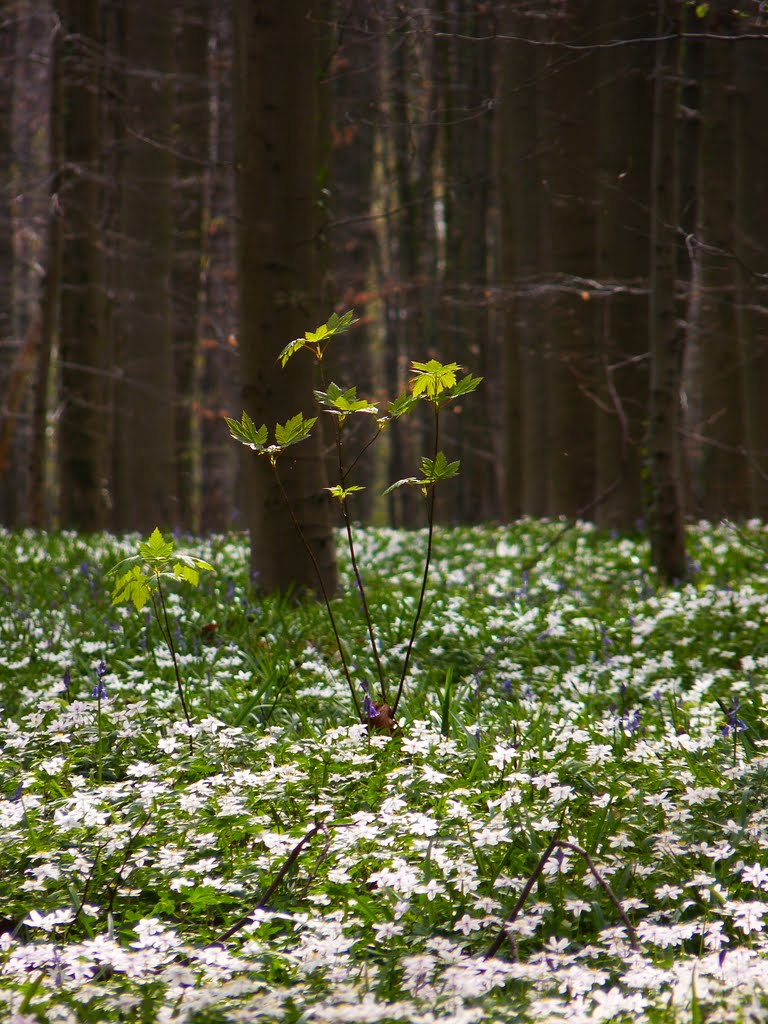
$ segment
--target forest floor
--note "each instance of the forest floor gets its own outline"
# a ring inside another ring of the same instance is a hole
[[[107,569],[136,550],[137,538],[0,532],[0,1018],[18,1024],[73,1022],[445,1022],[744,1021],[768,1014],[768,549],[768,528],[756,523],[690,528],[691,577],[682,588],[663,588],[654,577],[643,537],[610,537],[586,525],[525,521],[506,527],[439,530],[424,611],[393,736],[359,725],[322,603],[262,597],[249,575],[246,539],[238,535],[178,542],[214,565],[196,587],[167,586],[164,599],[191,726],[183,714],[173,660],[150,610],[112,605]],[[390,694],[399,680],[421,582],[425,534],[371,529],[359,533],[359,558]],[[346,557],[340,550],[344,591],[333,605],[354,681],[376,693],[377,670]]]

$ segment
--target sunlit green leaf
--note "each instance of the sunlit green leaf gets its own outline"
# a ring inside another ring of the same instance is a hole
[[[427,363],[412,361],[412,368],[414,375],[411,381],[412,393],[414,397],[424,396],[431,400],[435,398],[443,391],[455,385],[457,372],[462,368],[456,363],[441,364],[437,360],[431,359]]]
[[[257,430],[252,420],[244,410],[240,422],[229,418],[224,418],[231,435],[234,439],[258,452],[262,450],[266,443],[268,434],[266,425],[263,425]]]
[[[309,436],[316,421],[316,416],[305,419],[302,413],[298,413],[284,424],[277,424],[275,430],[276,445],[280,448],[284,448],[304,440]]]

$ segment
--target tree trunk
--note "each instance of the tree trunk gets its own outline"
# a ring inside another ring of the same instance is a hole
[[[270,429],[299,412],[313,414],[313,368],[306,352],[294,357],[283,371],[276,361],[281,348],[323,319],[311,290],[316,279],[317,241],[313,236],[317,190],[315,159],[318,151],[316,110],[319,57],[313,19],[303,4],[275,6],[259,0],[237,0],[235,24],[235,90],[239,217],[238,262],[241,322],[240,342],[243,407],[258,425],[265,421]],[[244,449],[245,510],[251,538],[251,563],[266,591],[318,586],[313,565],[296,535],[269,463]],[[289,504],[316,559],[326,591],[333,591],[336,581],[335,549],[329,519],[324,468],[317,429],[311,439],[295,446],[277,465]]]
[[[608,44],[617,38],[617,22],[627,34],[627,44],[635,37],[645,41],[620,46],[605,45],[600,51],[598,108],[599,124],[599,183],[597,277],[603,291],[596,298],[598,325],[598,354],[596,442],[596,496],[595,519],[601,526],[622,529],[635,528],[643,516],[642,457],[648,394],[647,250],[650,171],[650,127],[652,112],[653,43],[655,19],[646,0],[623,0],[621,22],[616,17],[616,0],[603,0],[600,17],[601,43]]]
[[[374,296],[371,291],[380,258],[373,216],[376,127],[380,100],[380,82],[376,73],[379,37],[383,29],[380,17],[371,10],[367,0],[350,0],[339,28],[340,45],[332,69],[333,95],[333,144],[330,169],[330,222],[328,226],[328,239],[332,260],[329,269],[329,289],[333,303],[340,310],[356,309],[361,321],[356,329],[354,343],[329,350],[331,360],[325,375],[345,387],[356,386],[360,395],[381,400],[385,397],[382,382],[375,380],[372,349],[376,335],[369,326],[375,315]],[[353,507],[354,516],[369,521],[374,509],[374,451],[370,457],[356,467],[354,483],[367,488],[356,497]],[[370,437],[373,426],[367,417],[352,417],[345,428],[345,445],[353,457]]]
[[[679,0],[660,0],[658,8],[654,92],[651,185],[650,289],[649,312],[650,389],[648,435],[649,508],[648,513],[652,560],[659,574],[669,582],[683,581],[687,573],[681,476],[681,430],[680,401],[685,333],[677,315],[675,296],[677,252],[676,228],[679,212],[679,141],[678,120],[680,68]]]
[[[437,97],[434,55],[435,40],[428,23],[429,9],[409,10],[392,0],[390,14],[393,31],[381,41],[387,48],[385,60],[389,120],[387,173],[393,175],[388,214],[388,287],[386,297],[385,373],[390,394],[407,390],[412,360],[438,355],[434,335],[435,282],[437,269],[434,206],[434,155],[437,136]],[[389,434],[389,481],[414,475],[421,456],[426,454],[423,443],[430,428],[418,413],[394,424]],[[391,524],[410,527],[423,525],[423,501],[413,488],[403,487],[389,495]]]
[[[120,208],[121,247],[118,340],[119,385],[116,389],[117,440],[116,519],[118,528],[149,532],[156,526],[167,529],[179,520],[176,496],[174,428],[174,379],[170,280],[172,261],[172,187],[174,167],[171,148],[173,105],[172,75],[174,54],[172,10],[151,0],[128,0],[123,9],[125,77],[123,157]]]
[[[21,347],[19,341],[13,337],[13,280],[14,276],[13,227],[11,202],[13,195],[13,149],[12,126],[14,87],[14,75],[9,71],[13,64],[16,34],[14,18],[3,16],[0,20],[0,67],[7,69],[0,77],[0,523],[11,527],[20,521],[20,509],[16,501],[17,489],[15,477],[16,469],[12,459],[12,443],[11,420],[13,368]]]
[[[222,419],[222,413],[236,415],[240,400],[239,391],[238,309],[235,234],[236,217],[234,179],[233,33],[231,4],[225,0],[217,0],[213,21],[210,88],[211,94],[210,165],[207,234],[205,242],[205,287],[202,348],[201,411],[202,418],[201,441],[201,526],[204,531],[222,532],[232,527],[236,520],[235,496],[240,460],[239,446],[233,445]]]
[[[744,430],[750,479],[750,514],[768,519],[768,336],[768,134],[765,130],[764,119],[768,104],[768,65],[766,58],[768,35],[765,28],[748,22],[746,28],[750,35],[762,31],[764,39],[741,39],[736,44],[736,92],[734,98],[734,190],[735,210],[734,214],[737,284],[736,320],[738,333],[744,402]]]
[[[705,44],[700,161],[698,180],[699,209],[698,250],[700,289],[698,339],[700,347],[702,456],[698,492],[701,496],[701,512],[704,517],[716,521],[724,516],[743,518],[749,514],[749,477],[743,426],[742,371],[736,331],[734,246],[733,163],[733,75],[734,43],[728,38],[717,39],[718,25],[727,36],[736,28],[729,18],[720,22],[718,16],[730,11],[730,5],[714,4],[709,14],[709,33]]]
[[[590,292],[596,269],[596,209],[597,189],[595,92],[597,81],[597,50],[588,45],[595,42],[595,18],[589,4],[562,6],[553,2],[548,8],[547,36],[552,43],[542,73],[542,158],[544,222],[543,266],[548,270],[550,292],[547,349],[547,366],[550,438],[548,457],[549,514],[573,517],[592,514],[595,482],[594,439],[595,315]]]
[[[444,180],[443,195],[444,242],[442,294],[438,304],[436,331],[439,359],[455,361],[485,379],[482,388],[469,403],[446,407],[441,431],[451,456],[461,459],[461,473],[455,483],[438,495],[438,518],[451,522],[477,522],[499,517],[498,458],[493,427],[496,411],[502,408],[502,394],[495,368],[499,357],[492,334],[488,300],[490,192],[494,18],[488,9],[466,0],[443,2],[441,27],[444,34],[437,65],[441,87],[440,150]]]
[[[101,74],[100,7],[98,0],[67,0],[59,7],[62,30],[62,164],[60,198],[62,222],[62,278],[59,324],[60,400],[62,410],[59,422],[59,518],[62,527],[92,532],[106,528],[107,496],[105,435],[106,409],[105,380],[107,366],[104,344],[102,267],[106,259],[101,239],[101,134],[100,101]]]
[[[546,384],[546,307],[538,290],[541,267],[541,199],[540,98],[538,83],[544,59],[535,43],[540,29],[536,19],[517,9],[517,5],[505,4],[500,18],[495,154],[496,185],[499,223],[499,276],[503,313],[503,357],[504,511],[509,520],[522,514],[540,516],[548,514],[547,454],[549,442],[548,398]]]
[[[204,207],[210,147],[208,133],[209,121],[208,57],[210,0],[188,0],[177,9],[175,102],[174,119],[175,128],[176,174],[173,198],[175,248],[172,279],[174,340],[173,345],[176,395],[175,437],[176,451],[176,491],[178,499],[178,523],[186,530],[197,531],[200,525],[200,493],[199,389],[197,366],[203,262],[202,258]]]

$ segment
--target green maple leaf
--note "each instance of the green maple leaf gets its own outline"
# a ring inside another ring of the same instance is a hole
[[[224,418],[231,435],[234,439],[258,452],[262,450],[266,444],[267,438],[267,428],[264,424],[257,430],[253,421],[244,410],[240,422],[229,418]]]
[[[434,400],[442,392],[456,384],[456,374],[462,368],[454,362],[443,364],[431,358],[427,363],[412,361],[412,368],[414,375],[411,381],[411,390],[414,397],[425,397],[430,400]]]
[[[309,436],[317,418],[313,417],[305,419],[302,413],[298,413],[284,424],[277,424],[275,428],[275,436],[276,446],[281,449],[305,440]]]

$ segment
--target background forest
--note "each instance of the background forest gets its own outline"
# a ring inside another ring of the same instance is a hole
[[[248,0],[5,0],[0,13],[0,523],[87,530],[266,528],[276,506],[229,437],[223,418],[247,409],[258,422],[282,419],[311,404],[311,366],[281,376],[275,358],[286,342],[325,321],[332,310],[355,309],[361,321],[332,368],[333,378],[377,400],[405,390],[412,359],[454,360],[486,380],[472,400],[446,415],[443,443],[463,471],[436,506],[440,522],[502,521],[523,515],[580,517],[623,530],[649,523],[656,564],[671,578],[685,576],[685,518],[765,517],[768,512],[768,13],[758,0],[693,4],[682,0],[532,0],[525,2],[346,0],[274,5]],[[384,484],[413,472],[423,449],[419,427],[388,433],[361,482],[370,484],[353,510],[361,521],[422,526],[424,512],[405,488],[379,499]],[[322,488],[322,451],[308,452],[315,492]]]

